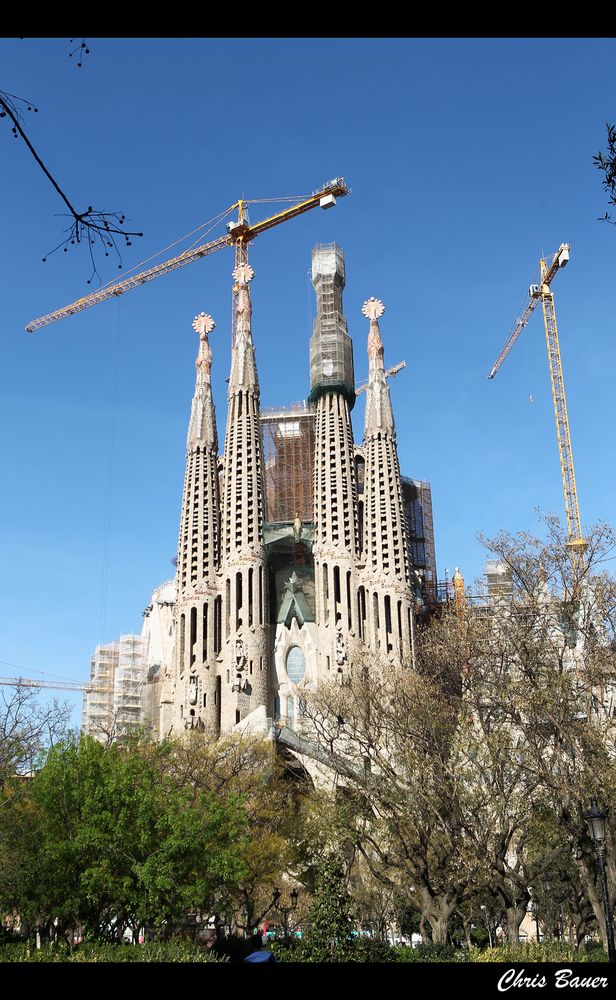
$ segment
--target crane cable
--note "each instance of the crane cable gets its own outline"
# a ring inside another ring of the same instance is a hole
[[[171,250],[198,232],[200,235],[188,249],[190,249],[197,244],[204,235],[208,235],[220,222],[234,210],[235,206],[233,205],[209,221],[204,223],[190,232],[135,265],[131,268],[124,272],[124,278],[136,271],[143,269],[145,264],[146,265],[161,255]],[[101,285],[99,290],[115,285],[118,279],[113,279]]]
[[[114,313],[113,334],[111,338],[111,412],[109,453],[107,483],[103,516],[103,543],[101,577],[100,619],[99,626],[99,643],[103,645],[106,622],[107,599],[109,570],[109,553],[111,530],[111,511],[113,468],[115,444],[117,401],[118,366],[118,331],[119,327],[118,314],[119,303],[116,298]]]

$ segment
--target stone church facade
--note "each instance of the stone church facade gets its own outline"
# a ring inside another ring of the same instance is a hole
[[[175,735],[196,727],[216,736],[239,727],[266,731],[275,719],[295,728],[301,717],[303,692],[321,681],[341,678],[357,643],[392,662],[412,664],[414,623],[407,526],[394,423],[379,323],[385,307],[372,298],[362,308],[367,321],[369,370],[363,445],[354,443],[351,414],[356,397],[352,343],[343,310],[344,256],[337,244],[318,245],[312,253],[312,279],[318,301],[310,346],[310,394],[307,407],[296,419],[276,423],[279,442],[275,458],[265,460],[256,356],[253,342],[250,285],[254,274],[245,262],[234,270],[236,310],[225,440],[221,459],[211,385],[212,354],[208,340],[214,321],[203,313],[192,324],[199,336],[196,383],[188,431],[186,466],[177,559],[174,658],[161,679],[160,736]],[[290,474],[304,484],[304,503],[291,494],[286,504],[277,502]]]

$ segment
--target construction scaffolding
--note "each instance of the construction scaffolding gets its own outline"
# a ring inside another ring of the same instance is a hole
[[[266,497],[266,519],[269,523],[292,522],[298,514],[302,521],[311,523],[314,519],[313,496],[313,479],[316,407],[302,400],[287,407],[278,407],[262,410],[260,416],[263,435]]]
[[[141,697],[142,685],[146,682],[147,672],[144,654],[144,642],[141,636],[133,635],[121,635],[119,645],[119,658],[114,687],[114,708],[117,722],[121,731],[132,729],[140,725],[141,721]]]
[[[119,641],[97,646],[91,662],[90,687],[84,691],[82,730],[98,739],[123,734],[141,724],[141,694],[147,671],[144,654],[144,641],[140,635],[122,635]]]
[[[353,356],[353,347],[343,312],[342,293],[345,283],[345,268],[343,251],[334,243],[316,245],[312,255],[312,280],[317,299],[317,314],[313,324],[313,332],[310,342],[310,402],[316,402],[323,393],[331,391],[343,392],[352,408],[355,403],[355,390]]]
[[[418,575],[424,600],[429,607],[437,602],[437,579],[432,504],[430,483],[426,481],[418,481],[402,476],[401,479],[409,542],[409,556],[411,567]]]
[[[108,730],[113,717],[114,684],[115,674],[119,659],[119,642],[114,642],[109,644],[97,646],[90,664],[90,679],[92,690],[87,688],[83,695],[82,729],[84,733],[95,736]]]

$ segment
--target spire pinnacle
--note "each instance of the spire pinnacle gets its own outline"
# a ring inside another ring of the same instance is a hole
[[[376,297],[372,297],[363,303],[362,313],[370,322],[367,347],[369,362],[369,381],[366,393],[365,431],[367,436],[370,432],[383,431],[394,431],[394,423],[389,390],[386,379],[384,367],[384,349],[378,321],[385,311],[384,303]]]
[[[202,312],[195,317],[192,325],[200,340],[197,358],[195,363],[197,371],[195,392],[192,404],[188,433],[187,446],[188,450],[196,446],[217,447],[217,435],[211,383],[212,352],[209,342],[208,337],[216,325],[211,315]]]
[[[370,328],[368,338],[368,353],[371,377],[374,369],[379,369],[384,370],[384,350],[379,328],[378,319],[385,313],[385,307],[381,300],[372,297],[364,303],[362,310],[363,315],[370,320]]]
[[[216,325],[212,317],[208,314],[201,312],[194,320],[192,325],[194,330],[199,334],[200,340],[199,351],[197,359],[195,363],[197,368],[197,387],[202,386],[206,382],[211,383],[212,352],[208,339],[208,335],[212,332]]]
[[[246,263],[241,263],[233,270],[233,277],[237,286],[236,317],[236,335],[232,353],[232,363],[229,384],[229,394],[240,389],[258,389],[258,379],[256,367],[254,347],[251,332],[251,325],[252,309],[249,285],[254,277],[254,272],[251,266]]]

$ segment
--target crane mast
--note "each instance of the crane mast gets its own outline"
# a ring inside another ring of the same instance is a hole
[[[544,258],[540,258],[540,285],[531,285],[529,291],[529,301],[522,315],[517,322],[487,378],[493,378],[527,323],[540,299],[542,304],[555,417],[568,532],[567,545],[574,558],[578,557],[583,568],[583,555],[587,544],[582,534],[567,409],[566,398],[553,295],[550,285],[559,268],[564,267],[569,259],[570,244],[562,244],[549,264]]]
[[[238,210],[238,219],[227,223],[227,233],[212,241],[186,251],[171,259],[123,280],[108,285],[63,307],[30,322],[25,328],[30,333],[99,303],[121,295],[131,289],[209,255],[227,246],[235,246],[235,265],[248,262],[248,244],[262,233],[318,206],[327,210],[336,204],[336,199],[350,192],[343,178],[339,177],[327,182],[309,196],[296,204],[252,225],[248,221],[246,206],[248,202],[242,199],[235,203],[229,211]]]
[[[583,539],[581,526],[566,400],[553,294],[544,279],[544,273],[547,269],[543,258],[541,264],[542,280],[541,295],[555,416],[568,531],[568,547],[583,554],[587,544]]]

